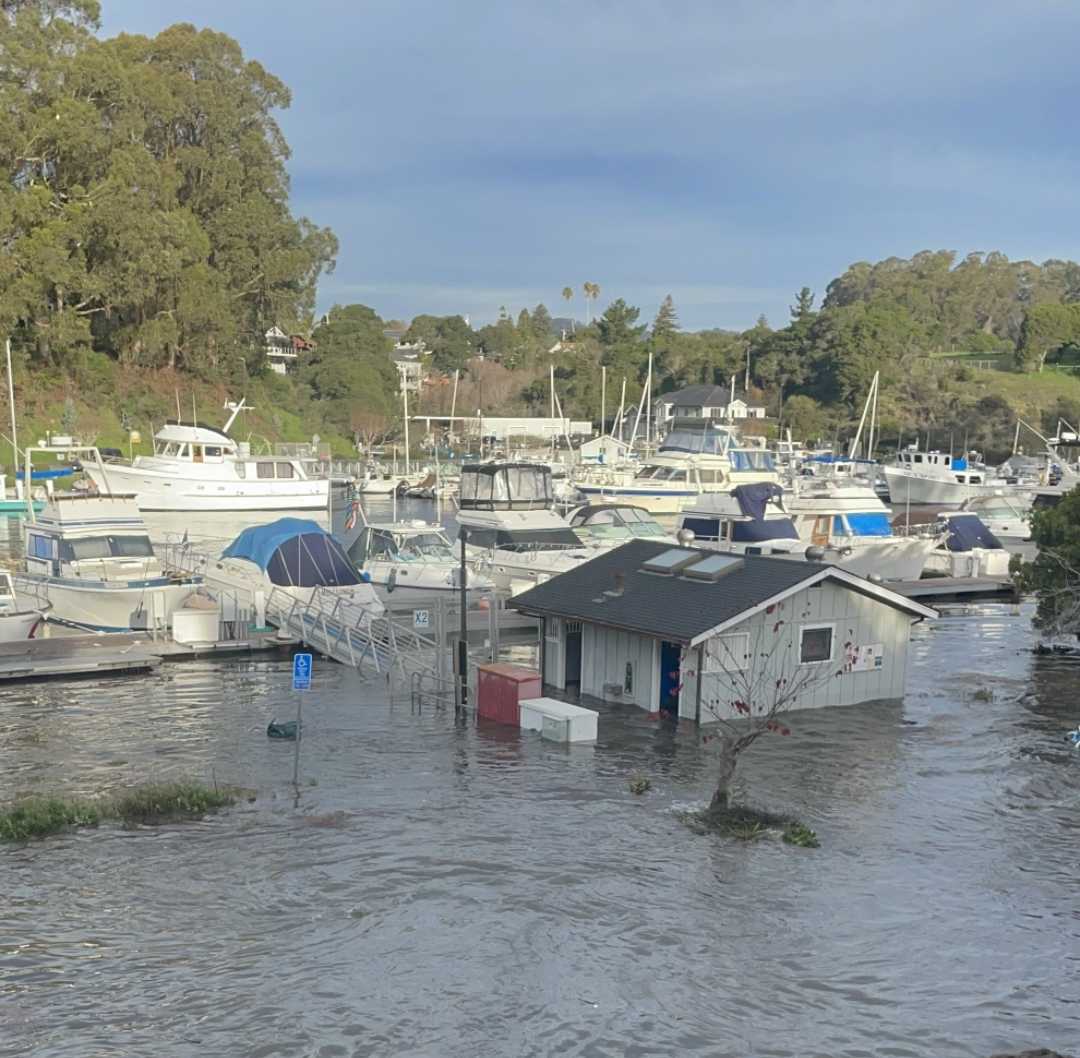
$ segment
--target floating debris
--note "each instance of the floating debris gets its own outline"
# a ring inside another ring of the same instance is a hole
[[[297,738],[298,730],[298,721],[287,721],[279,723],[273,719],[267,726],[266,734],[271,739],[294,740]]]

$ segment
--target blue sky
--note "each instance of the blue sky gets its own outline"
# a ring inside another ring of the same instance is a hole
[[[686,329],[750,326],[762,311],[775,325],[784,322],[794,291],[805,283],[818,293],[851,262],[931,249],[1002,250],[1014,259],[1080,256],[1076,198],[1080,172],[1075,122],[1080,5],[1063,0],[922,2],[742,0],[545,0],[541,4],[486,0],[277,0],[102,0],[105,32],[153,32],[183,20],[224,30],[293,89],[293,105],[280,119],[290,144],[294,210],[334,229],[342,243],[336,271],[320,285],[320,308],[359,300],[388,318],[461,311],[477,324],[542,300],[559,315],[566,284],[580,292],[572,306],[582,318],[581,282],[601,284],[600,306],[622,295],[650,318],[669,291]]]

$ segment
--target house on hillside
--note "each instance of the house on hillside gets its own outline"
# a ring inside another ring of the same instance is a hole
[[[656,401],[658,419],[661,423],[676,417],[729,419],[765,418],[766,411],[764,407],[748,405],[743,399],[732,399],[732,391],[727,387],[705,384],[700,384],[662,395]]]
[[[936,612],[877,584],[829,565],[784,559],[736,555],[639,539],[605,553],[510,599],[511,608],[542,619],[541,672],[548,687],[612,702],[628,702],[650,712],[660,711],[702,723],[737,715],[734,702],[764,702],[781,681],[798,690],[792,710],[903,697],[910,629],[916,621],[937,616]]]
[[[294,373],[302,354],[315,349],[315,343],[299,335],[288,335],[276,324],[264,333],[264,353],[270,368],[274,372],[282,375]]]

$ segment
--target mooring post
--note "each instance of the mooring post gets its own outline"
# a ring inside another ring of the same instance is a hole
[[[457,658],[460,683],[459,701],[454,712],[462,712],[467,704],[468,654],[466,545],[467,533],[465,526],[459,526],[460,557],[460,596],[459,600],[460,614],[458,654]]]
[[[302,709],[303,695],[299,690],[296,694],[297,702],[297,726],[296,737],[294,745],[294,755],[293,784],[298,790],[299,763],[300,761],[300,748],[302,737]]]

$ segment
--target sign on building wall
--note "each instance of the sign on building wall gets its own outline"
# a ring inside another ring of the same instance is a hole
[[[867,645],[856,645],[849,648],[844,667],[844,672],[855,672],[879,670],[883,667],[884,644],[879,643]]]

